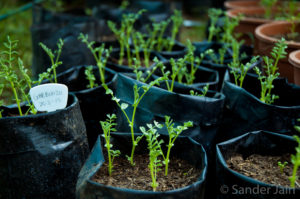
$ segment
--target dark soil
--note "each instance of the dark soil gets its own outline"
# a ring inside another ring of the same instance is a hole
[[[118,63],[119,61],[120,60],[112,57],[110,58],[109,58],[111,62],[115,63],[116,64],[120,64]],[[121,64],[127,66],[129,65],[128,62],[127,58],[123,58],[123,63]],[[141,56],[140,61],[141,59],[141,66],[144,68],[146,68],[144,61],[144,60]],[[149,60],[149,67],[150,67],[156,62],[153,62],[150,58]],[[132,63],[133,64],[134,64],[133,60]]]
[[[108,176],[107,161],[103,164],[101,168],[95,176],[93,180],[97,182],[102,184],[116,187],[132,189],[139,190],[145,190],[152,191],[151,182],[152,182],[149,168],[148,167],[149,159],[148,155],[135,155],[134,157],[136,165],[135,166],[131,166],[128,160],[122,157],[115,158],[114,163],[113,173],[111,177]],[[169,166],[168,174],[167,178],[164,174],[164,165],[158,174],[157,179],[158,184],[157,191],[165,191],[172,190],[184,187],[189,185],[197,181],[202,172],[202,171],[196,169],[185,161],[178,159],[171,159]]]
[[[234,170],[246,176],[250,177],[268,184],[278,185],[286,187],[290,187],[290,182],[288,178],[292,175],[293,165],[290,161],[291,159],[291,154],[286,154],[282,156],[264,156],[255,154],[248,157],[244,159],[241,154],[236,154],[229,157],[231,158],[226,161],[230,169]],[[286,165],[282,174],[278,165],[278,161],[284,162],[288,162],[288,165]],[[300,175],[300,171],[298,171],[298,176]],[[300,183],[298,179],[298,184]]]

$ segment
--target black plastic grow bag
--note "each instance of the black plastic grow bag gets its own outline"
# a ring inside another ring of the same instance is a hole
[[[268,184],[262,182],[246,176],[228,168],[226,161],[229,158],[235,153],[239,153],[245,158],[253,154],[266,155],[274,155],[279,156],[288,153],[294,154],[297,144],[293,138],[288,136],[262,131],[257,131],[255,132],[251,132],[224,142],[217,145],[217,185],[218,199],[225,199],[255,198],[266,199],[295,199],[300,197],[300,188],[294,189]],[[273,169],[279,169],[276,164]]]
[[[207,160],[205,151],[200,144],[189,138],[183,138],[179,137],[172,149],[171,155],[185,160],[203,171],[196,182],[186,187],[164,192],[157,192],[127,189],[103,185],[95,182],[92,179],[104,162],[104,158],[99,137],[90,155],[80,173],[77,184],[76,199],[83,199],[107,198],[114,199],[130,199],[134,198],[145,199],[156,198],[167,199],[179,199],[183,198],[190,199],[199,199],[204,198],[205,181],[207,169]],[[131,146],[131,134],[127,133],[113,134],[113,145],[120,149],[122,154],[130,154]],[[144,138],[139,144],[136,153],[147,154],[147,144]]]
[[[258,130],[265,130],[288,135],[292,135],[296,134],[294,127],[297,123],[296,119],[300,118],[300,87],[290,84],[289,85],[285,79],[276,79],[274,82],[274,88],[272,91],[273,94],[279,95],[279,100],[278,98],[272,106],[264,103],[259,100],[260,91],[260,87],[257,79],[253,82],[251,81],[247,82],[249,78],[244,83],[244,89],[240,88],[229,82],[225,82],[223,89],[223,92],[226,97],[225,100],[225,109],[221,126],[218,135],[219,141],[223,141],[243,134],[247,132]]]
[[[177,41],[175,41],[175,43],[172,49],[172,51],[168,51],[164,49],[161,51],[157,51],[160,55],[167,59],[175,58],[174,59],[182,58],[187,54],[188,50],[186,46],[185,46],[181,43]]]
[[[9,116],[12,115],[18,115],[18,109],[10,107],[1,107],[4,117],[0,119],[0,130],[1,134],[0,145],[0,198],[11,199],[74,199],[76,180],[79,172],[88,155],[89,151],[86,135],[86,130],[80,110],[79,103],[76,97],[70,94],[67,108],[53,112],[34,115],[22,116]]]
[[[189,87],[198,89],[202,89],[204,86],[209,85],[209,90],[218,90],[219,78],[219,74],[218,72],[195,64],[194,67],[198,69],[197,70],[195,74],[195,79],[193,84],[189,85],[183,85],[188,88]],[[153,77],[156,79],[163,76],[161,69],[157,69],[153,74]],[[172,71],[172,67],[170,61],[167,61],[163,62],[165,67],[166,67],[165,71]],[[187,63],[187,67],[190,71],[191,65],[190,63]],[[173,84],[176,84],[178,88],[179,86],[180,82],[176,82]],[[171,80],[167,81],[171,84]],[[165,89],[166,89],[165,84],[163,84]],[[185,81],[185,78],[182,79]]]
[[[104,121],[106,118],[106,114],[110,114],[114,110],[116,109],[116,104],[112,101],[110,96],[105,94],[105,89],[100,85],[93,88],[86,88],[89,83],[85,75],[85,70],[88,66],[78,66],[72,68],[68,70],[63,73],[58,74],[57,79],[59,83],[62,83],[68,86],[70,92],[74,93],[77,97],[82,111],[82,115],[86,126],[89,145],[91,149],[92,148],[101,130],[100,121]],[[106,68],[105,75],[105,79],[106,83],[110,88],[115,76],[115,72],[111,70]],[[97,79],[96,83],[100,84],[100,77],[98,67],[94,66],[93,73]]]
[[[166,115],[171,117],[177,125],[191,120],[194,124],[193,128],[190,128],[182,133],[182,136],[189,136],[204,146],[205,149],[209,151],[215,143],[216,135],[220,122],[222,116],[224,97],[221,93],[214,92],[210,92],[207,97],[202,97],[190,96],[189,93],[191,89],[184,87],[176,88],[174,93],[168,91],[157,87],[152,87],[147,93],[141,101],[136,111],[135,132],[139,131],[139,126],[144,126],[148,123],[152,123],[155,120],[164,124],[164,116]],[[122,74],[118,74],[116,79],[113,83],[111,87],[115,89],[115,96],[120,99],[120,103],[126,103],[130,105],[133,104],[134,96],[133,87],[135,84],[139,87],[146,85]],[[116,113],[118,118],[117,121],[118,125],[117,129],[122,132],[129,132],[130,130],[127,121],[125,117],[119,108],[117,108]],[[132,107],[126,109],[126,111],[130,111]]]

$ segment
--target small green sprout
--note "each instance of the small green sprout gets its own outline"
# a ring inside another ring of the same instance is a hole
[[[111,136],[111,132],[115,132],[116,131],[115,126],[116,126],[115,119],[116,121],[116,116],[115,114],[109,115],[108,113],[106,121],[100,121],[101,126],[103,131],[103,136],[105,139],[105,147],[107,148],[108,158],[108,170],[109,176],[111,176],[113,169],[113,164],[114,158],[119,156],[121,154],[119,150],[113,150],[112,148],[113,146],[110,141]]]
[[[297,182],[297,181],[299,177],[298,175],[297,177],[297,173],[300,166],[300,138],[297,136],[293,136],[297,142],[298,144],[298,146],[296,148],[296,154],[291,156],[291,161],[294,167],[293,168],[292,176],[289,178],[291,185],[289,185],[293,188],[295,188],[295,184],[300,185]]]
[[[162,167],[162,161],[158,157],[163,155],[161,148],[162,143],[163,145],[163,140],[158,140],[159,135],[157,131],[157,128],[161,128],[164,126],[158,123],[159,122],[154,121],[155,127],[151,124],[147,124],[148,129],[147,131],[145,127],[140,127],[140,129],[143,134],[146,138],[148,144],[149,156],[149,164],[148,166],[150,170],[152,182],[151,186],[152,186],[154,192],[158,186],[157,179],[157,172],[161,171],[160,167]]]
[[[219,17],[223,14],[223,11],[220,9],[219,9],[212,8],[208,10],[208,15],[211,21],[211,23],[209,29],[208,42],[211,42],[214,36],[215,36],[221,31],[220,28],[217,28],[216,25],[217,22]]]
[[[265,10],[265,17],[266,19],[270,19],[272,14],[272,10],[273,6],[277,3],[278,0],[261,0],[260,3],[260,4]]]
[[[203,87],[202,91],[201,92],[203,93],[200,94],[197,92],[193,90],[190,90],[190,95],[192,96],[205,97],[207,95],[209,88],[209,84],[207,84],[207,85]]]
[[[179,31],[180,28],[183,22],[183,20],[181,12],[177,10],[175,10],[173,16],[171,16],[171,20],[173,25],[172,28],[171,39],[169,44],[168,51],[172,51],[173,47],[175,43],[176,36]]]
[[[289,163],[285,161],[283,164],[281,161],[278,161],[278,167],[280,168],[280,172],[283,174],[285,166]]]
[[[93,88],[99,86],[97,85],[99,84],[95,83],[96,79],[93,73],[93,66],[88,66],[85,70],[86,79],[89,81],[89,85],[87,85],[87,88]]]
[[[103,85],[105,82],[105,70],[106,64],[112,50],[112,48],[107,49],[105,48],[105,44],[103,44],[99,47],[93,48],[95,47],[93,47],[95,43],[94,41],[90,42],[88,40],[88,35],[85,35],[82,33],[81,32],[78,38],[79,39],[84,43],[85,43],[90,50],[94,57],[98,67],[100,76],[101,82]]]
[[[263,58],[265,64],[264,69],[265,67],[265,74],[267,75],[262,75],[262,73],[258,67],[254,67],[255,71],[259,77],[257,78],[260,80],[261,86],[261,95],[260,100],[265,103],[270,104],[274,103],[275,99],[278,99],[279,97],[273,94],[272,96],[271,92],[274,87],[273,82],[279,75],[278,71],[277,73],[278,68],[277,66],[280,59],[285,58],[287,54],[286,50],[287,46],[287,45],[284,38],[283,38],[277,42],[272,50],[271,55],[271,57],[265,56]]]
[[[137,108],[139,104],[143,98],[151,88],[155,85],[159,85],[159,82],[163,81],[166,79],[163,77],[161,77],[149,83],[140,87],[139,87],[135,84],[133,87],[134,96],[134,100],[132,105],[132,114],[130,118],[130,116],[126,111],[126,109],[130,106],[126,103],[119,104],[120,101],[121,100],[114,96],[114,94],[112,90],[108,88],[107,84],[102,84],[103,88],[106,90],[106,94],[111,95],[113,101],[115,101],[118,106],[119,107],[126,118],[128,123],[131,130],[132,142],[132,147],[131,156],[127,158],[130,161],[131,165],[134,165],[134,155],[135,149],[139,142],[142,138],[144,136],[139,136],[135,139],[134,127],[136,112]]]
[[[129,1],[125,0],[123,0],[120,6],[121,11],[122,10],[125,10],[129,5],[130,4]]]
[[[62,63],[59,59],[61,55],[62,50],[64,43],[62,39],[59,39],[58,43],[57,44],[58,49],[57,50],[53,52],[52,50],[42,43],[40,42],[39,44],[49,57],[51,62],[51,65],[50,70],[46,70],[49,72],[52,71],[53,73],[54,74],[50,76],[50,73],[48,77],[52,78],[50,80],[54,79],[54,82],[57,83],[56,70],[57,67],[61,65],[62,65]]]
[[[232,62],[227,66],[231,69],[230,73],[234,74],[235,84],[238,86],[242,88],[244,80],[246,75],[249,70],[253,65],[258,60],[259,56],[256,56],[251,59],[249,63],[243,64],[240,61],[240,47],[242,43],[243,42],[239,42],[235,39],[234,40],[233,38],[231,43],[233,55],[231,56],[233,57]]]
[[[179,126],[175,127],[174,126],[173,120],[168,116],[165,116],[165,123],[169,136],[169,141],[167,145],[167,152],[166,156],[162,156],[164,157],[164,161],[163,162],[165,165],[165,176],[169,175],[168,174],[168,167],[170,160],[169,160],[172,147],[174,146],[174,142],[183,131],[188,129],[188,128],[193,126],[193,122],[189,121],[190,122],[185,122],[183,126]]]

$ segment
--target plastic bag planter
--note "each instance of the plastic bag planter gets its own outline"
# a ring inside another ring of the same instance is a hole
[[[115,49],[111,52],[110,57],[107,63],[107,67],[117,72],[129,73],[134,71],[134,62],[132,59],[132,67],[128,66],[127,59],[127,52],[125,49],[123,63],[122,65],[118,64],[119,59],[120,55],[120,49]],[[166,59],[158,53],[156,52],[152,52],[150,53],[149,62],[149,68],[154,64],[152,60],[156,57],[161,61],[165,61]],[[140,51],[139,54],[140,57],[142,62],[142,66],[139,70],[145,71],[147,68],[143,62],[144,56],[144,55],[143,51]],[[131,54],[134,58],[135,57],[135,53],[134,50],[131,50]]]
[[[177,125],[188,121],[192,121],[194,125],[190,128],[182,133],[182,136],[187,136],[192,138],[201,144],[208,152],[215,145],[216,133],[218,129],[222,115],[224,100],[224,96],[220,93],[213,92],[209,94],[209,97],[197,97],[189,95],[190,88],[179,88],[178,90],[183,94],[172,92],[156,87],[152,87],[147,93],[141,101],[136,111],[135,132],[139,131],[139,126],[144,126],[148,123],[153,123],[153,119],[163,124],[165,121],[164,116],[166,115],[171,117]],[[133,87],[135,84],[140,87],[146,84],[144,84],[121,74],[118,74],[115,82],[113,83],[112,88],[115,88],[115,96],[120,99],[120,103],[126,103],[130,105],[133,104],[134,96]],[[117,129],[122,132],[130,132],[130,129],[122,112],[118,108],[116,111],[118,125]]]
[[[175,41],[175,43],[172,49],[172,51],[168,51],[164,49],[161,51],[157,51],[160,55],[167,59],[175,58],[174,59],[182,58],[187,54],[188,50],[186,46],[185,46],[181,43],[177,41]]]
[[[70,92],[74,93],[77,97],[82,111],[82,115],[86,126],[89,145],[91,149],[92,148],[99,134],[101,127],[99,121],[106,120],[106,114],[110,114],[112,109],[113,111],[116,105],[115,102],[111,101],[111,97],[105,94],[105,89],[101,85],[93,88],[86,88],[89,83],[86,78],[85,71],[88,66],[78,66],[72,68],[68,70],[63,73],[60,73],[57,77],[58,82],[65,84],[68,86]],[[115,76],[115,72],[106,68],[105,75],[106,84],[110,87],[113,81]],[[96,78],[98,84],[100,81],[99,72],[98,67],[94,66],[93,73]]]
[[[223,141],[243,134],[247,132],[258,130],[265,130],[288,135],[292,135],[297,134],[293,127],[297,123],[296,119],[300,118],[300,87],[288,83],[283,79],[276,79],[274,82],[274,88],[271,93],[278,95],[279,97],[272,106],[264,103],[259,100],[260,90],[260,86],[258,82],[249,84],[251,82],[244,82],[244,86],[247,90],[240,88],[229,82],[225,82],[223,89],[223,92],[226,97],[225,100],[225,109],[222,122],[220,129],[220,133],[218,135],[219,141]]]
[[[78,37],[80,33],[88,34],[91,41],[96,41],[100,42],[111,38],[113,34],[108,27],[106,21],[97,19],[89,16],[65,14],[66,13],[53,13],[40,7],[35,7],[33,10],[33,24],[31,28],[33,51],[33,60],[32,71],[34,76],[37,77],[41,72],[45,72],[47,68],[52,65],[48,56],[39,45],[40,41],[53,50],[57,48],[56,44],[60,38],[64,40],[64,45],[60,59],[64,64],[56,69],[58,72],[62,72],[74,66],[83,65],[95,65],[95,61],[94,58],[85,44],[78,40]]]
[[[255,131],[257,132],[252,132],[219,144],[217,146],[217,177],[218,183],[217,188],[219,199],[237,199],[244,198],[275,199],[295,199],[300,197],[300,188],[294,189],[268,184],[262,182],[246,176],[228,168],[226,160],[231,157],[233,153],[238,153],[245,157],[247,157],[253,154],[266,155],[274,155],[279,156],[288,153],[294,154],[297,144],[292,137],[287,136],[263,131]],[[276,164],[273,169],[279,169]]]
[[[75,196],[75,186],[77,177],[80,170],[88,155],[89,150],[87,142],[85,126],[81,114],[78,99],[73,95],[69,95],[69,100],[67,108],[53,112],[34,115],[22,116],[9,116],[18,114],[17,108],[5,107],[1,107],[4,117],[0,119],[0,130],[1,134],[0,141],[0,197],[7,199],[55,199],[73,199]]]
[[[193,84],[189,85],[184,85],[185,87],[189,87],[198,89],[202,89],[204,86],[209,85],[209,90],[218,90],[219,79],[219,75],[218,72],[195,64],[194,67],[197,67],[197,70],[195,74],[195,79]],[[158,69],[154,72],[153,77],[155,79],[159,77],[163,76],[163,75],[160,69]],[[165,67],[166,65],[166,71],[172,71],[172,67],[170,61],[165,61],[164,64]],[[187,62],[187,66],[190,71],[191,65],[192,64],[188,63]],[[180,84],[178,81],[174,83],[179,85],[177,85],[179,88]],[[184,77],[182,81],[186,81]],[[171,84],[171,80],[169,80],[170,85]]]
[[[189,138],[179,138],[176,141],[175,145],[171,153],[178,158],[186,160],[191,164],[202,170],[202,173],[196,182],[186,187],[164,192],[156,192],[139,190],[127,189],[103,185],[93,181],[93,177],[102,165],[104,161],[103,153],[101,147],[100,139],[99,137],[90,155],[80,173],[77,184],[76,199],[83,199],[107,198],[114,199],[133,199],[131,198],[148,199],[156,198],[165,199],[199,199],[203,198],[205,185],[204,185],[206,176],[207,162],[205,151],[201,145]],[[113,135],[114,142],[114,146],[116,146],[120,149],[122,154],[130,154],[131,146],[131,134],[126,133],[122,133],[117,136]],[[139,144],[136,153],[147,154],[147,144],[144,138]]]

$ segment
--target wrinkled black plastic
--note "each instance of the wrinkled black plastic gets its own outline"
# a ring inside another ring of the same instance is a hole
[[[205,181],[207,169],[207,160],[205,151],[201,145],[189,138],[183,138],[179,137],[172,149],[171,155],[185,160],[203,171],[196,182],[186,187],[164,192],[157,192],[137,190],[107,186],[94,182],[92,178],[102,165],[104,161],[104,156],[101,147],[100,139],[99,137],[90,155],[80,173],[77,184],[76,199],[83,199],[107,198],[114,199],[130,199],[134,198],[145,199],[155,198],[166,199],[199,199],[204,198]],[[113,134],[113,145],[120,150],[122,154],[130,154],[131,146],[131,134],[127,133]],[[136,153],[147,154],[147,144],[144,138],[139,144]],[[167,136],[163,136],[167,143]]]
[[[195,79],[193,84],[189,85],[185,85],[185,87],[189,87],[193,88],[202,89],[204,86],[209,85],[209,90],[218,90],[219,78],[219,74],[218,72],[195,64],[194,67],[198,68],[195,74]],[[170,61],[167,61],[163,62],[165,67],[166,67],[165,71],[172,71],[172,67]],[[154,73],[153,76],[155,79],[159,77],[163,76],[161,69],[157,69]],[[191,67],[191,63],[187,63],[187,67],[190,71]],[[176,84],[178,86],[180,86],[178,82],[173,83]],[[171,84],[171,80],[168,80],[169,84]],[[183,78],[184,80],[182,81],[185,81],[185,78]]]
[[[114,111],[116,104],[112,101],[110,96],[105,94],[105,89],[101,85],[95,87],[91,89],[86,86],[90,84],[86,78],[85,70],[88,66],[78,66],[70,69],[64,72],[59,74],[57,78],[58,82],[65,84],[68,86],[70,92],[74,93],[77,97],[82,111],[82,115],[86,126],[89,145],[91,149],[92,148],[98,136],[101,131],[101,127],[99,121],[104,121],[106,118],[106,114],[110,114],[113,109]],[[105,75],[106,84],[110,87],[114,80],[115,72],[106,68]],[[94,66],[93,73],[97,79],[96,83],[100,83],[100,77],[98,68]]]
[[[18,115],[17,108],[5,107],[1,107],[4,117],[0,119],[0,130],[1,134],[0,141],[0,198],[11,199],[74,199],[76,180],[80,170],[88,155],[89,150],[86,135],[86,129],[82,117],[78,101],[74,95],[69,95],[69,100],[68,107],[64,109],[49,113],[43,113],[35,115],[6,117],[7,115],[14,114]]]
[[[47,68],[51,66],[50,58],[48,56],[44,51],[39,44],[41,42],[51,49],[56,51],[57,47],[57,43],[60,38],[64,40],[64,44],[60,60],[64,63],[57,68],[57,72],[62,72],[74,66],[87,64],[88,65],[95,65],[95,61],[94,58],[85,44],[78,40],[79,33],[89,34],[89,41],[101,41],[105,37],[111,35],[111,32],[107,26],[106,22],[103,20],[98,20],[94,18],[85,16],[77,16],[65,14],[58,14],[47,11],[39,7],[36,7],[33,12],[33,17],[37,22],[33,24],[31,31],[32,35],[33,57],[32,73],[36,78],[40,72],[45,72]]]
[[[174,58],[175,59],[182,58],[187,54],[188,50],[186,46],[185,46],[181,43],[177,41],[175,41],[175,43],[172,49],[172,51],[169,51],[163,50],[159,52],[157,52],[165,58],[168,59]]]
[[[218,193],[218,199],[234,199],[247,198],[252,199],[256,198],[263,199],[295,199],[300,197],[300,188],[294,189],[268,184],[262,182],[246,176],[228,168],[226,161],[229,158],[235,153],[241,154],[245,158],[253,154],[273,156],[279,156],[288,153],[294,154],[297,144],[293,138],[288,136],[262,131],[255,131],[257,132],[252,132],[219,144],[217,146],[217,183],[216,190]],[[279,169],[276,164],[273,169]]]
[[[300,87],[290,84],[289,85],[285,79],[276,79],[274,82],[274,88],[271,93],[278,95],[279,97],[272,106],[264,103],[259,100],[260,92],[260,85],[257,79],[253,77],[250,82],[248,77],[244,84],[244,89],[240,88],[229,82],[225,82],[223,89],[223,92],[226,97],[225,100],[225,106],[224,117],[220,128],[220,132],[218,135],[219,141],[224,141],[251,131],[260,130],[265,130],[288,135],[295,135],[294,125],[297,124],[297,119],[300,118]]]

